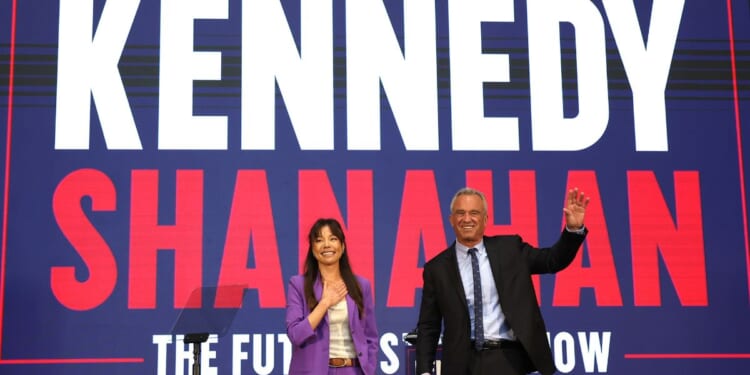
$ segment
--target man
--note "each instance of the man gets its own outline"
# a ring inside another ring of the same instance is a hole
[[[557,242],[549,248],[536,248],[522,241],[521,236],[511,235],[487,237],[484,233],[488,218],[486,201],[482,192],[469,188],[463,188],[456,193],[451,202],[449,219],[457,239],[452,245],[425,264],[423,274],[423,290],[417,332],[416,350],[418,374],[430,373],[442,327],[442,373],[449,375],[526,374],[536,370],[546,375],[556,372],[546,334],[546,328],[540,312],[531,278],[531,274],[554,273],[566,268],[574,258],[585,237],[584,214],[590,199],[576,188],[568,192],[564,213],[566,226]]]

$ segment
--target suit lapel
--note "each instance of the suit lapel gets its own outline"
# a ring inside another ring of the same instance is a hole
[[[457,293],[463,307],[463,311],[466,311],[468,315],[468,305],[466,301],[466,296],[458,265],[457,257],[457,253],[454,242],[450,249],[447,259],[448,267],[446,274],[448,278],[448,285],[457,285],[458,287],[454,289]]]
[[[498,295],[499,296],[503,296],[503,292],[504,284],[501,277],[502,271],[502,261],[501,252],[494,242],[490,241],[488,237],[484,237],[485,250],[486,250],[495,283]]]
[[[313,291],[316,298],[319,302],[321,300],[323,288],[322,284],[322,280],[318,277],[315,282],[313,286]],[[328,314],[324,314],[322,322],[327,325],[328,323]]]
[[[345,297],[345,299],[347,306],[347,310],[349,323],[351,332],[354,332],[353,327],[351,327],[353,322],[358,319],[359,313],[356,304],[350,296],[348,293]]]

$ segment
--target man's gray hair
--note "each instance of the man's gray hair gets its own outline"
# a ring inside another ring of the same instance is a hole
[[[486,199],[484,195],[481,191],[468,187],[464,187],[457,191],[451,200],[449,210],[452,215],[455,202],[458,197],[464,195],[476,195],[481,199],[483,206],[485,214],[487,214],[488,209],[487,207],[487,203]]]

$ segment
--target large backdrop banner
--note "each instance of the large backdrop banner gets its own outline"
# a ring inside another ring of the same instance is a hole
[[[489,205],[488,234],[517,233],[532,245],[551,246],[563,228],[563,204],[567,190],[576,186],[592,198],[585,221],[590,232],[573,264],[559,274],[536,276],[535,284],[556,366],[565,374],[691,374],[744,373],[750,365],[750,246],[748,240],[748,168],[749,120],[750,9],[747,0],[172,0],[81,0],[35,1],[0,1],[0,114],[5,123],[0,274],[0,374],[191,374],[194,351],[183,335],[204,322],[215,325],[200,352],[202,374],[287,374],[291,352],[284,321],[288,279],[301,271],[310,225],[319,217],[333,217],[343,222],[354,271],[373,282],[380,341],[379,374],[411,374],[404,335],[416,327],[424,263],[455,241],[448,219],[450,198],[462,186],[485,191]]]

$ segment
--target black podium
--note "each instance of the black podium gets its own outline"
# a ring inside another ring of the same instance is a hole
[[[402,341],[406,344],[404,352],[404,355],[406,367],[406,375],[422,375],[416,373],[416,348],[412,345],[415,345],[418,333],[416,329],[402,335]],[[441,375],[442,344],[439,344],[436,351],[436,355],[432,370],[432,375]]]
[[[181,310],[173,325],[171,334],[176,335],[184,335],[183,342],[192,345],[194,361],[192,369],[192,375],[200,375],[200,360],[202,343],[207,341],[211,333],[221,337],[227,333],[240,307],[215,307],[217,292],[221,291],[229,294],[240,293],[244,301],[246,285],[227,285],[225,286],[212,286],[197,288],[190,293],[186,306],[201,306],[196,308],[186,307]]]

